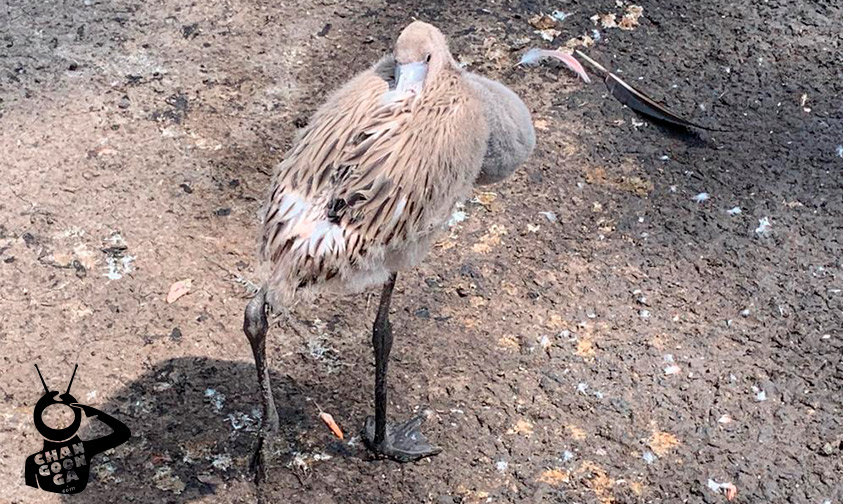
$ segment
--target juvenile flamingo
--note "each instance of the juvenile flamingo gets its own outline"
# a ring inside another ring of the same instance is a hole
[[[443,34],[432,25],[413,21],[399,36],[391,53],[338,90],[315,113],[273,175],[270,195],[264,207],[259,245],[260,273],[265,283],[245,309],[244,329],[254,353],[264,413],[255,460],[259,478],[270,443],[279,429],[266,361],[267,310],[287,305],[298,297],[316,292],[348,293],[383,284],[372,336],[376,365],[375,386],[375,416],[366,418],[363,434],[367,447],[377,455],[399,461],[410,461],[440,453],[419,430],[422,420],[419,416],[403,423],[387,423],[387,365],[393,339],[389,317],[390,303],[398,271],[413,267],[423,259],[434,237],[450,216],[455,203],[467,197],[474,183],[493,183],[506,177],[527,159],[536,141],[528,109],[514,93],[499,83],[462,71],[453,59]]]

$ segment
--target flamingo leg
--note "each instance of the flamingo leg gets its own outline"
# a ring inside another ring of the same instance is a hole
[[[272,394],[269,372],[266,361],[266,336],[268,329],[268,323],[266,313],[267,308],[265,300],[266,296],[265,290],[261,289],[258,293],[248,304],[245,310],[243,327],[252,349],[255,361],[261,397],[262,411],[262,420],[257,448],[253,456],[251,466],[255,473],[255,481],[259,483],[265,476],[266,464],[271,451],[272,443],[277,435],[279,427],[279,420]]]
[[[388,363],[393,341],[392,328],[389,319],[389,311],[397,275],[393,273],[384,285],[373,329],[372,341],[376,364],[375,387],[375,418],[368,417],[364,427],[363,436],[369,449],[377,455],[403,462],[407,462],[438,454],[442,449],[430,444],[419,429],[424,420],[424,416],[420,415],[404,423],[394,424],[387,422],[387,377]]]

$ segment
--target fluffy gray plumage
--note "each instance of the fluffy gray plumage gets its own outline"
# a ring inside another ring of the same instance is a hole
[[[498,182],[508,177],[521,165],[526,161],[535,146],[536,139],[530,113],[523,101],[511,90],[500,83],[475,74],[466,73],[467,80],[475,90],[483,103],[490,133],[485,156],[481,170],[475,181],[477,185],[486,185]]]

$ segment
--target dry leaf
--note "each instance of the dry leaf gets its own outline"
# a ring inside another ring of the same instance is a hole
[[[507,234],[506,228],[504,226],[492,225],[487,233],[483,235],[478,243],[474,244],[472,248],[474,252],[482,254],[489,253],[493,248],[495,246],[501,243],[501,236]]]
[[[648,442],[648,444],[651,449],[657,456],[661,457],[680,444],[680,442],[675,435],[665,432],[661,432],[654,428],[653,433]]]
[[[338,425],[330,414],[325,412],[320,412],[319,417],[329,428],[335,436],[341,440],[344,440],[344,435],[342,431]]]
[[[539,477],[538,481],[554,486],[558,486],[568,481],[569,477],[568,472],[563,469],[559,468],[555,468],[544,471]]]
[[[639,25],[638,19],[642,16],[643,12],[643,7],[636,5],[631,5],[627,7],[626,12],[618,25],[622,30],[632,30]]]
[[[579,339],[577,344],[577,348],[575,353],[579,356],[585,358],[591,358],[595,356],[595,352],[593,344],[589,337],[583,337]]]
[[[497,198],[497,194],[493,192],[476,192],[474,200],[488,209]]]
[[[189,293],[192,285],[192,279],[187,279],[179,281],[172,284],[167,295],[166,300],[167,303],[172,303],[174,302],[183,296]]]
[[[516,423],[507,433],[510,434],[521,434],[530,437],[533,433],[533,425],[529,422],[523,419],[519,419]]]
[[[533,123],[535,129],[542,131],[546,131],[548,128],[548,121],[544,119],[536,119]]]
[[[608,13],[599,16],[600,23],[602,27],[607,29],[610,28],[617,27],[616,16],[614,13]]]
[[[529,24],[533,27],[539,30],[545,30],[555,28],[557,23],[555,18],[549,15],[545,14],[537,14],[529,19]]]
[[[566,426],[566,428],[569,432],[571,437],[576,440],[582,440],[586,438],[586,432],[581,428],[575,425],[571,424]]]

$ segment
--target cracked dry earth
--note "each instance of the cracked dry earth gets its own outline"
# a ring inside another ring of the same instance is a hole
[[[534,114],[539,140],[533,159],[511,179],[475,195],[421,267],[400,277],[394,305],[396,343],[391,371],[391,409],[398,418],[428,409],[427,434],[445,450],[436,458],[408,465],[370,460],[356,435],[372,404],[373,359],[368,341],[376,293],[297,306],[270,332],[270,361],[282,423],[278,457],[264,489],[272,502],[330,503],[633,502],[725,502],[724,482],[737,488],[736,503],[839,503],[843,498],[843,270],[843,142],[841,5],[828,1],[642,1],[643,14],[631,31],[594,25],[591,15],[626,12],[613,0],[449,2],[350,1],[0,0],[0,398],[0,503],[60,502],[61,498],[23,486],[23,461],[42,445],[30,417],[41,390],[32,365],[38,363],[49,383],[64,383],[77,362],[76,397],[121,419],[133,430],[131,441],[96,459],[83,502],[254,502],[247,466],[256,435],[257,386],[240,318],[252,277],[256,213],[272,170],[300,126],[329,91],[387,51],[401,27],[415,17],[435,23],[450,37],[454,54],[470,69],[500,79],[521,94]],[[586,86],[554,64],[525,70],[512,68],[525,46],[554,47],[584,34],[598,40],[588,53],[688,117],[732,132],[675,135],[623,109],[598,82]],[[528,19],[557,10],[568,13],[553,44],[542,40]],[[349,437],[341,443],[321,424],[314,401],[334,416]],[[191,292],[170,305],[164,300],[171,283],[192,278]]]

